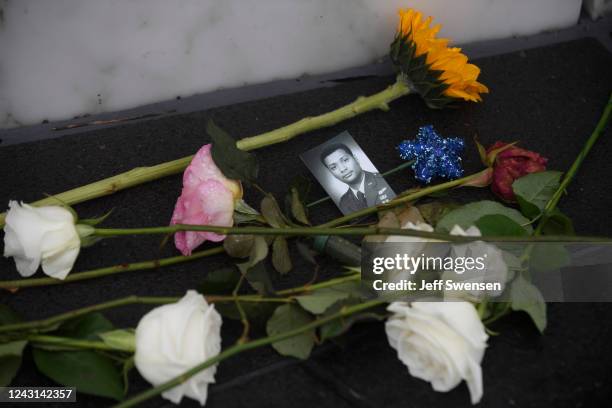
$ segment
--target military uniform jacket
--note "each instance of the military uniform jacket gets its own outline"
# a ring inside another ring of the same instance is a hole
[[[350,188],[341,197],[338,206],[344,214],[350,213],[369,207],[385,203],[392,199],[395,195],[382,176],[378,173],[373,173],[364,171],[364,190],[365,200],[359,200]]]

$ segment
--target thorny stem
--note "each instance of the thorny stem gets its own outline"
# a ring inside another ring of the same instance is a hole
[[[367,97],[361,96],[351,103],[333,111],[313,117],[308,117],[286,126],[255,136],[237,141],[237,147],[242,150],[252,150],[289,140],[301,134],[325,127],[332,126],[342,121],[376,109],[389,110],[388,104],[397,99],[410,93],[409,85],[399,78],[396,82],[383,91]],[[193,154],[182,158],[152,166],[136,168],[126,172],[57,194],[30,204],[34,206],[40,206],[56,204],[58,200],[69,205],[75,204],[111,194],[138,185],[165,177],[183,172],[193,158]],[[6,213],[0,213],[0,228],[4,225]]]
[[[320,317],[312,322],[289,331],[235,345],[223,351],[219,354],[207,360],[178,376],[162,384],[150,389],[116,405],[115,408],[125,408],[134,406],[145,401],[189,380],[193,376],[197,374],[201,371],[233,356],[241,353],[250,350],[281,341],[298,335],[317,328],[325,324],[351,315],[376,306],[383,304],[383,301],[377,300],[373,300],[352,306],[346,306],[336,313],[325,317]]]

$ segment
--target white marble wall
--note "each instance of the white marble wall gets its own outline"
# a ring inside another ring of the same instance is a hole
[[[68,118],[83,114],[118,110],[163,100],[229,87],[328,72],[369,63],[385,55],[396,26],[396,12],[399,7],[418,7],[444,24],[443,34],[454,38],[457,43],[527,34],[572,25],[577,21],[581,0],[218,0],[0,0],[0,128]]]

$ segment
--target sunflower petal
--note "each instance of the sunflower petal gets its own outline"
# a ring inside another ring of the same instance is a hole
[[[468,63],[468,58],[456,47],[449,47],[450,40],[436,37],[441,28],[440,24],[432,25],[433,21],[432,17],[424,18],[423,14],[413,9],[399,9],[398,34],[391,48],[396,50],[404,47],[411,52],[397,53],[393,62],[408,78],[417,91],[425,98],[428,106],[441,107],[457,99],[478,102],[482,100],[480,94],[489,92],[488,88],[477,81],[481,71],[476,65]],[[438,92],[430,92],[434,88]],[[399,54],[404,58],[397,58]]]

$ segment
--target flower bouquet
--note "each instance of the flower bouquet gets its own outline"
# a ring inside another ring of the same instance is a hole
[[[481,364],[495,322],[514,311],[527,313],[541,332],[546,328],[546,298],[532,279],[540,267],[562,266],[567,257],[563,243],[609,242],[608,238],[575,236],[571,220],[556,206],[607,124],[612,110],[612,99],[607,105],[600,121],[571,167],[564,172],[547,170],[547,159],[517,142],[498,142],[487,148],[474,140],[482,162],[482,170],[465,176],[461,156],[470,145],[460,138],[442,138],[432,126],[423,126],[415,139],[400,143],[395,153],[407,162],[389,172],[405,171],[409,165],[420,186],[403,192],[387,202],[362,209],[314,226],[309,213],[329,197],[309,203],[308,187],[301,181],[289,186],[283,201],[268,192],[257,179],[259,164],[252,150],[287,141],[301,134],[338,123],[374,109],[388,110],[395,99],[415,93],[431,108],[439,109],[465,101],[479,102],[488,89],[478,81],[479,71],[458,48],[449,47],[448,40],[436,38],[440,28],[414,10],[404,10],[389,54],[397,71],[396,81],[386,89],[328,113],[310,117],[269,132],[237,141],[211,121],[206,130],[213,141],[188,157],[146,168],[140,168],[30,204],[10,201],[4,222],[4,256],[13,258],[22,279],[0,281],[0,286],[18,296],[29,287],[60,285],[157,268],[217,255],[226,257],[229,268],[206,271],[202,286],[173,297],[130,296],[88,306],[36,320],[25,320],[4,305],[0,314],[0,352],[3,386],[10,385],[21,364],[23,352],[29,346],[38,371],[59,384],[76,388],[78,392],[115,399],[121,407],[133,406],[159,395],[177,404],[186,396],[204,405],[219,364],[240,353],[268,346],[287,358],[307,359],[317,345],[349,335],[352,325],[382,320],[389,345],[412,376],[430,382],[434,391],[449,391],[465,380],[473,404],[481,400],[484,391]],[[71,205],[108,194],[183,171],[182,189],[166,226],[139,228],[103,228],[112,222],[112,212],[95,219],[80,219]],[[135,263],[124,263],[79,273],[71,271],[78,256],[87,256],[87,248],[109,237],[160,234],[164,245],[172,241],[181,255]],[[101,314],[107,309],[137,304],[154,305],[133,328],[117,328]],[[314,279],[300,286],[276,289],[273,276],[293,273],[292,254],[297,253],[313,266]],[[439,199],[459,188],[489,188],[498,200],[475,201],[460,205]],[[412,267],[402,267],[388,256],[378,265],[368,250],[389,249],[396,245],[411,256]],[[129,391],[128,374],[134,367],[153,387],[133,396]],[[333,275],[321,280],[317,274],[319,256],[333,259],[337,268]],[[236,340],[223,337],[222,324],[230,319],[240,321],[242,332]],[[459,290],[449,290],[442,282],[452,273]],[[550,265],[551,252],[543,254],[541,244],[553,245],[556,265]],[[486,269],[468,268],[467,258],[486,263]],[[245,202],[245,190],[258,195],[258,201]],[[263,321],[265,335],[257,336],[256,321]],[[407,294],[405,289],[415,285],[426,289]],[[429,259],[442,261],[439,266],[425,267]],[[47,277],[32,277],[40,267]],[[371,330],[382,330],[381,324],[371,324]]]

